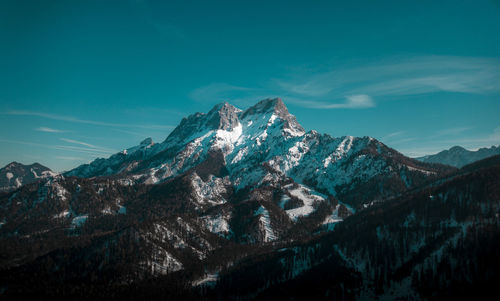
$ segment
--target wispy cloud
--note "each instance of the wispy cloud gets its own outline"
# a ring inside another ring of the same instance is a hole
[[[216,102],[226,99],[247,99],[253,96],[253,103],[258,99],[257,95],[263,95],[263,98],[277,95],[284,98],[286,102],[292,102],[297,105],[310,108],[325,109],[361,109],[372,108],[376,106],[374,99],[379,100],[389,96],[417,95],[430,93],[443,92],[478,94],[484,94],[500,92],[500,59],[494,58],[439,56],[417,56],[403,59],[396,57],[347,68],[340,66],[332,66],[321,71],[315,71],[310,68],[295,69],[289,75],[273,79],[261,86],[251,87],[242,87],[233,85],[229,83],[213,83],[196,89],[189,94],[193,100]]]
[[[100,148],[96,146],[91,144],[75,140],[71,139],[64,138],[60,138],[60,140],[70,143],[81,145],[91,148],[95,148],[93,149]]]
[[[381,138],[383,140],[389,139],[403,135],[403,134],[407,132],[405,131],[395,131],[397,132],[393,132],[388,134]]]
[[[108,154],[114,153],[115,152],[111,149],[99,146],[85,142],[77,140],[65,138],[60,138],[60,140],[68,143],[78,145],[78,146],[60,146],[60,147],[68,149],[69,149],[92,152],[96,152]],[[84,148],[80,147],[79,146],[84,146],[82,147]]]
[[[435,135],[432,136],[433,138],[449,136],[456,136],[461,134],[469,130],[473,129],[473,127],[467,126],[466,127],[462,127],[448,128],[437,131]]]
[[[331,104],[325,107],[326,108],[368,108],[373,107],[376,105],[373,101],[372,97],[369,96],[364,94],[359,94],[361,95],[355,95],[347,96],[347,102],[340,104]]]
[[[90,148],[81,147],[75,146],[60,145],[56,145],[52,147],[49,146],[49,148],[52,148],[60,150],[71,151],[90,154],[95,156],[108,155],[115,153],[116,153],[116,151],[104,149]]]
[[[458,138],[454,139],[444,140],[443,142],[454,145],[460,145],[466,147],[475,148],[479,145],[482,145],[484,147],[488,147],[492,145],[500,145],[500,125],[491,132],[484,135],[478,135]]]
[[[95,157],[112,154],[117,152],[115,151],[106,149],[92,148],[75,146],[61,145],[57,145],[38,143],[16,140],[0,139],[0,141],[9,144],[18,144],[31,146],[42,147],[52,149],[68,151],[83,153],[93,155],[91,156]]]
[[[56,129],[55,129],[47,127],[39,127],[34,129],[36,130],[36,131],[52,133],[62,133],[67,132],[62,130]]]
[[[34,111],[16,110],[11,110],[11,111],[0,113],[2,114],[24,116],[31,116],[44,118],[54,120],[64,121],[68,122],[101,126],[109,127],[130,128],[156,129],[171,129],[174,127],[170,125],[149,125],[131,124],[113,123],[91,120],[82,119],[71,116],[60,115]]]
[[[495,58],[483,58],[436,56],[411,57],[403,60],[396,58],[347,69],[332,67],[331,71],[312,73],[307,69],[303,74],[297,72],[289,79],[274,79],[277,86],[292,94],[307,96],[321,96],[363,94],[375,96],[388,95],[408,95],[428,93],[442,91],[479,94],[500,91],[500,60]]]
[[[351,96],[347,96],[345,102],[341,103],[331,103],[319,101],[311,100],[305,100],[294,98],[287,98],[288,102],[296,104],[305,107],[309,108],[324,109],[349,109],[370,108],[376,106],[373,100],[370,96],[366,95],[353,95]]]
[[[397,131],[388,134],[379,139],[386,144],[390,144],[390,146],[397,146],[402,144],[406,144],[408,142],[415,141],[419,139],[408,135],[406,131]]]
[[[286,91],[279,92],[264,88],[250,88],[232,85],[225,83],[213,83],[193,90],[189,95],[194,101],[215,103],[228,100],[235,104],[242,105],[252,104],[259,100],[286,95],[285,102],[292,103],[306,108],[325,109],[353,109],[370,108],[375,106],[373,98],[365,94],[349,95],[342,98],[337,97],[329,101],[324,101],[311,97],[303,97],[291,95]]]

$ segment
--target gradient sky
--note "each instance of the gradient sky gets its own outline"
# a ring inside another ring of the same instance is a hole
[[[334,135],[372,136],[409,156],[431,154],[458,144],[470,149],[500,144],[500,1],[225,1],[11,1],[0,1],[0,166],[15,161],[26,163],[39,162],[57,171],[65,170],[135,145],[148,136],[162,142],[183,117],[198,111],[205,112],[220,101],[227,101],[243,109],[264,98],[280,96],[304,128]]]

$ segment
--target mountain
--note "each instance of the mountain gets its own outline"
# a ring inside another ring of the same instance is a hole
[[[280,99],[266,99],[245,110],[240,110],[227,103],[219,104],[207,113],[197,113],[183,119],[163,142],[155,143],[150,139],[105,159],[99,159],[62,174],[47,177],[0,195],[0,294],[7,298],[34,297],[103,298],[230,299],[276,298],[312,287],[316,297],[329,296],[372,299],[399,286],[412,295],[428,298],[427,290],[434,283],[412,282],[423,271],[433,277],[441,261],[433,259],[440,249],[448,251],[458,229],[487,229],[494,236],[498,227],[492,218],[499,211],[495,182],[499,178],[497,160],[488,160],[459,170],[450,166],[416,161],[370,137],[337,137],[304,130]],[[492,238],[486,235],[481,238],[489,248]],[[471,260],[459,273],[479,262]],[[484,271],[495,277],[495,273],[481,266],[480,272]],[[443,290],[449,287],[438,280],[437,286]],[[470,242],[473,235],[456,238]],[[478,250],[469,250],[467,254],[482,255]],[[484,249],[485,260],[490,258],[489,249]],[[461,244],[470,249],[474,244]]]
[[[29,165],[24,165],[20,163],[16,162],[11,162],[4,167],[0,169],[0,191],[8,191],[13,190],[22,186],[26,184],[32,183],[46,177],[53,176],[55,173],[48,168],[38,163],[36,163]]]
[[[231,184],[237,190],[261,185],[264,179],[282,179],[289,177],[322,193],[334,196],[344,203],[357,208],[401,192],[408,188],[420,185],[431,178],[453,171],[453,168],[435,164],[427,164],[408,158],[370,137],[359,138],[350,136],[336,138],[313,131],[306,132],[293,115],[292,116],[280,98],[262,101],[244,111],[238,109],[227,103],[219,104],[207,113],[197,113],[185,118],[181,122],[162,143],[155,144],[149,138],[139,145],[116,154],[107,159],[99,159],[65,173],[66,176],[91,177],[112,175],[124,182],[152,184],[164,182],[179,175],[199,165],[214,153],[220,153]]]
[[[457,167],[462,167],[473,162],[489,157],[500,154],[500,147],[496,146],[493,146],[489,148],[481,148],[476,151],[470,151],[462,147],[458,146],[454,146],[448,150],[445,150],[433,155],[429,155],[422,157],[416,159],[423,162],[430,163],[437,163],[444,164]]]

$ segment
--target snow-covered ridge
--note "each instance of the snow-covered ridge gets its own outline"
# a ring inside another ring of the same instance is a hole
[[[427,176],[435,176],[435,171],[427,168],[425,164],[415,164],[416,168],[406,168],[407,163],[395,163],[394,158],[401,156],[373,138],[347,136],[336,138],[313,131],[306,133],[281,100],[282,99],[266,99],[243,111],[227,103],[218,104],[207,113],[197,113],[184,118],[181,122],[162,143],[155,143],[150,139],[146,139],[139,145],[105,159],[97,159],[89,165],[83,165],[67,174],[86,177],[120,174],[127,185],[135,183],[157,184],[179,175],[210,159],[210,153],[217,152],[222,153],[225,167],[228,173],[227,184],[237,189],[261,185],[273,177],[290,177],[297,183],[315,183],[310,187],[335,196],[341,188],[353,183],[364,183],[377,176],[384,175],[409,176],[398,171],[404,168],[411,173],[417,173]],[[215,201],[203,181],[195,180],[193,186],[199,204]],[[214,204],[223,201],[219,198]]]

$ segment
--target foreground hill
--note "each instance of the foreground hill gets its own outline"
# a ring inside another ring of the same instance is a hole
[[[293,299],[299,300],[312,299],[405,299],[444,300],[478,298],[488,298],[496,293],[496,285],[500,279],[500,261],[498,254],[500,243],[500,160],[498,155],[496,160],[487,159],[458,172],[453,176],[415,190],[351,216],[336,226],[334,231],[303,244],[298,244],[250,259],[237,266],[229,268],[223,272],[217,285],[212,291],[214,297],[222,298]]]

